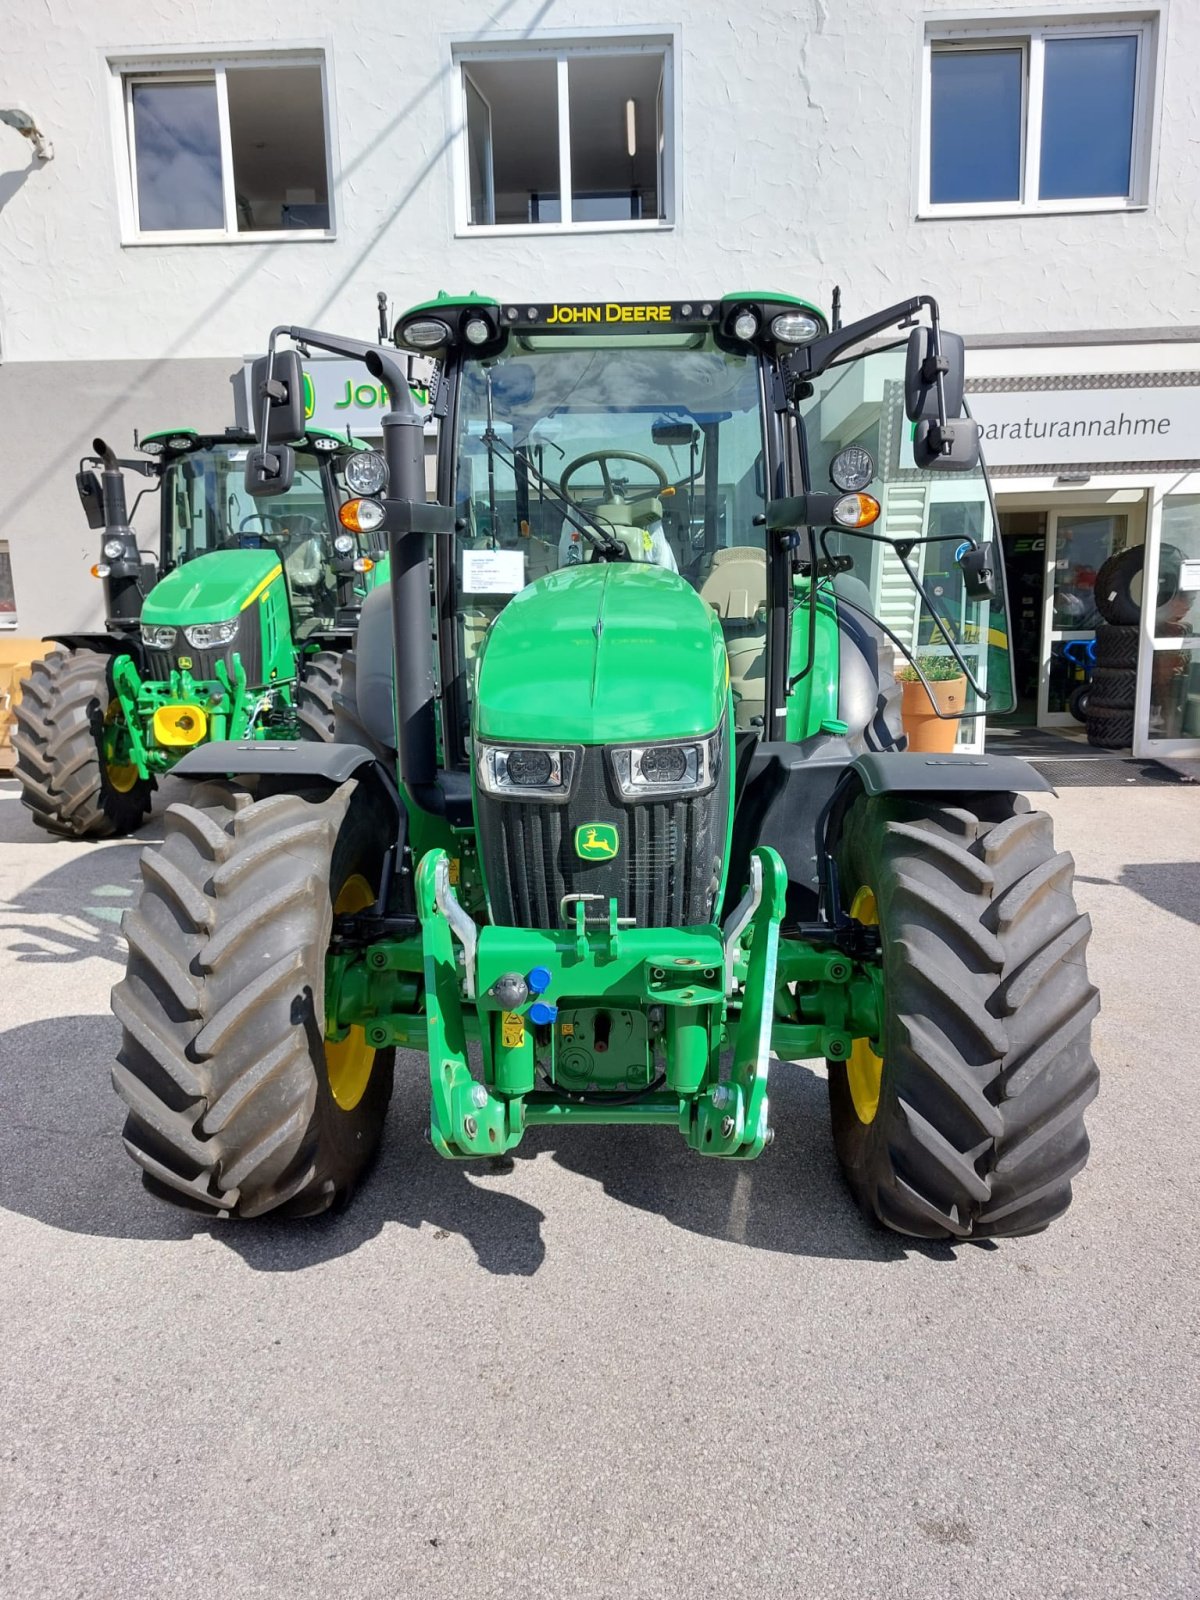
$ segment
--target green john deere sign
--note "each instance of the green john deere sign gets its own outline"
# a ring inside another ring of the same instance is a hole
[[[584,860],[607,860],[616,857],[619,852],[620,843],[617,829],[614,825],[601,823],[587,823],[575,829],[575,847],[577,855]]]

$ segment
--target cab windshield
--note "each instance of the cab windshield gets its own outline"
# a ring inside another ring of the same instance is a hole
[[[333,623],[337,602],[325,461],[313,451],[297,448],[294,483],[284,495],[257,500],[246,492],[244,476],[248,445],[219,445],[175,458],[166,468],[164,487],[165,555],[168,569],[213,551],[272,548],[282,563],[298,633]]]
[[[545,573],[594,559],[597,536],[622,543],[633,560],[675,570],[703,593],[719,552],[734,546],[763,546],[762,527],[753,525],[765,497],[757,364],[752,356],[725,354],[707,334],[591,337],[516,336],[497,359],[464,364],[458,411],[456,501],[462,533],[458,541],[458,590],[468,658],[475,654],[487,623],[511,594]]]

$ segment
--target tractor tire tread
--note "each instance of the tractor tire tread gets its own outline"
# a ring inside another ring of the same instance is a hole
[[[35,663],[21,685],[21,700],[14,711],[17,727],[12,743],[17,757],[15,774],[21,786],[21,798],[36,825],[64,837],[97,839],[130,833],[140,826],[151,806],[154,780],[138,779],[130,790],[121,793],[106,780],[100,740],[100,723],[109,702],[109,657],[97,651],[59,647]]]
[[[333,741],[335,734],[335,696],[340,686],[342,676],[341,655],[335,652],[321,651],[305,660],[295,693],[295,714],[300,727],[301,737],[323,742]]]
[[[123,1031],[113,1080],[126,1107],[125,1144],[154,1194],[213,1216],[314,1215],[349,1194],[374,1152],[391,1088],[391,1051],[380,1051],[360,1109],[341,1114],[336,1135],[327,1137],[323,1059],[325,958],[333,925],[328,881],[335,850],[358,786],[352,780],[321,800],[282,793],[257,801],[231,783],[197,785],[190,798],[166,808],[164,842],[144,855],[141,899],[124,917],[130,956],[125,977],[113,989],[113,1007]]]
[[[884,1075],[878,1111],[871,1123],[861,1123],[852,1105],[844,1062],[830,1062],[829,1084],[837,1154],[863,1210],[888,1227],[922,1237],[983,1238],[1039,1231],[1069,1206],[1072,1180],[1087,1159],[1083,1111],[1098,1091],[1088,1032],[1099,1003],[1083,962],[1091,921],[1074,906],[1072,858],[1054,848],[1051,820],[1014,796],[982,796],[970,810],[915,799],[859,797],[848,813],[838,854],[848,895],[864,881],[875,891],[885,943]]]

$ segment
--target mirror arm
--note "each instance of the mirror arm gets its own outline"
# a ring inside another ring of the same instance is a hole
[[[311,346],[333,354],[363,361],[372,375],[382,380],[387,390],[392,409],[401,412],[416,412],[406,376],[396,359],[374,344],[299,326],[289,326],[274,331],[286,334],[295,343],[302,346]]]
[[[785,359],[790,374],[804,381],[822,373],[834,360],[848,349],[875,334],[913,318],[924,307],[929,306],[935,330],[939,327],[936,303],[930,295],[918,295],[834,330],[798,349]],[[935,344],[940,355],[940,342],[935,331]]]

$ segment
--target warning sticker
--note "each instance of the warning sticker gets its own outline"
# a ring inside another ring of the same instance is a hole
[[[524,1018],[518,1013],[505,1010],[502,1014],[502,1043],[505,1048],[520,1048],[525,1043],[525,1025]]]

